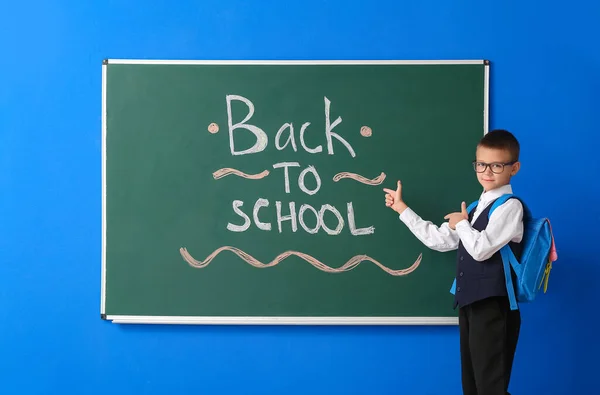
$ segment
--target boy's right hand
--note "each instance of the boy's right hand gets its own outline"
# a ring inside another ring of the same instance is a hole
[[[386,206],[391,208],[399,214],[400,214],[408,207],[402,199],[402,188],[401,183],[399,180],[397,184],[397,188],[395,191],[387,188],[382,189],[386,192],[385,196]]]

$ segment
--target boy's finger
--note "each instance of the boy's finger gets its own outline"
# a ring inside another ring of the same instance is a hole
[[[383,192],[384,191],[388,193],[393,194],[395,193],[395,191],[387,188],[383,188]]]

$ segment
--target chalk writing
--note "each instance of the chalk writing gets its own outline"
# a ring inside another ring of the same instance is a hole
[[[367,185],[379,185],[384,181],[386,177],[385,173],[382,172],[380,175],[373,179],[369,179],[365,177],[355,173],[347,172],[340,172],[333,177],[333,181],[336,182],[344,178],[350,178]]]
[[[318,211],[312,206],[308,204],[302,204],[297,213],[296,210],[296,202],[291,201],[287,203],[287,207],[283,210],[283,202],[277,200],[275,204],[277,224],[279,233],[283,233],[283,224],[289,220],[290,226],[290,230],[295,233],[298,229],[299,222],[303,230],[310,234],[316,234],[320,228],[329,235],[336,235],[340,234],[346,223],[341,213],[333,206],[329,204],[323,204]],[[259,215],[260,208],[268,208],[270,204],[269,200],[264,198],[258,198],[255,203],[252,210],[253,216],[253,221],[250,218],[242,209],[244,202],[240,200],[233,200],[232,205],[233,210],[242,220],[242,224],[227,223],[227,229],[233,232],[243,232],[249,229],[252,223],[254,222],[257,228],[262,230],[271,231],[271,223],[260,222]],[[351,234],[357,236],[370,234],[374,233],[375,228],[371,226],[364,228],[357,228],[355,220],[353,203],[348,201],[346,210],[348,225]],[[316,224],[314,228],[307,227],[305,220],[305,216],[308,209],[313,214],[316,220]],[[325,223],[325,214],[328,212],[332,213],[337,222],[330,223],[329,226]],[[334,223],[336,227],[331,227]]]
[[[253,205],[245,206],[244,200],[233,198],[231,208],[237,219],[225,223],[226,230],[238,233],[247,231],[253,226],[260,231],[281,233],[286,232],[296,233],[302,231],[311,235],[323,233],[329,236],[338,236],[346,229],[353,236],[367,236],[375,233],[375,226],[358,227],[353,201],[347,201],[345,210],[340,211],[334,205],[324,202],[320,207],[292,200],[288,201],[275,200],[273,205],[267,196],[257,197]],[[310,148],[306,143],[305,137],[311,122],[302,123],[298,136],[299,146],[296,139],[296,130],[292,122],[285,122],[275,131],[274,146],[276,150],[289,152],[290,156],[298,152],[299,147],[309,154],[317,154],[322,153],[333,157],[337,151],[356,159],[356,152],[350,143],[340,135],[341,131],[342,117],[338,116],[332,121],[331,112],[332,102],[324,95],[324,143]],[[249,99],[237,94],[230,94],[225,97],[230,152],[232,156],[254,155],[265,151],[269,145],[269,136],[263,128],[251,123],[255,110],[255,104]],[[340,267],[334,268],[305,253],[294,251],[287,251],[278,255],[271,262],[263,263],[238,248],[230,246],[224,246],[215,250],[203,260],[195,260],[185,247],[180,249],[180,254],[189,265],[195,268],[204,268],[219,254],[224,251],[232,252],[252,266],[259,268],[266,268],[275,266],[290,256],[297,256],[320,270],[330,273],[341,273],[354,269],[363,261],[371,262],[389,274],[395,276],[407,275],[418,267],[422,258],[421,254],[409,268],[398,270],[390,269],[367,255],[355,255]],[[286,195],[301,190],[304,195],[315,196],[321,190],[323,179],[313,164],[294,161],[285,161],[271,164],[277,174],[283,173],[282,184]],[[212,176],[216,181],[231,175],[250,180],[260,180],[270,175],[270,171],[266,169],[258,173],[250,173],[230,167],[226,167],[213,171]],[[337,183],[344,179],[351,179],[367,186],[380,185],[387,176],[382,172],[376,177],[371,179],[357,173],[342,171],[333,175],[333,182]],[[236,135],[249,131],[254,138],[253,146],[244,150],[236,148]],[[360,129],[360,135],[364,137],[372,137],[372,129],[364,124]],[[275,224],[264,220],[269,210],[275,210]],[[219,130],[218,125],[212,121],[208,128],[209,133],[216,134]],[[240,115],[233,111],[240,112],[240,102],[245,108]],[[290,184],[292,178],[297,189]],[[310,130],[314,132],[314,126]]]
[[[215,123],[210,123],[208,127],[208,131],[213,134],[216,134],[219,130],[219,126]]]
[[[275,266],[290,256],[297,256],[309,263],[319,270],[330,273],[340,273],[347,272],[356,268],[361,262],[366,261],[371,262],[387,273],[393,276],[404,276],[415,271],[420,264],[422,259],[422,254],[420,254],[412,265],[405,269],[394,270],[389,268],[367,255],[355,255],[340,267],[336,268],[327,265],[308,254],[296,251],[287,251],[276,256],[271,262],[263,263],[247,253],[237,248],[229,246],[224,246],[215,250],[203,260],[197,260],[188,252],[186,248],[180,248],[180,253],[183,259],[191,266],[195,268],[204,268],[210,264],[215,257],[224,251],[228,251],[232,252],[251,265],[257,268],[267,268]]]
[[[301,204],[298,211],[295,200],[285,203],[278,200],[275,204],[277,227],[279,234],[288,229],[293,233],[297,232],[299,227],[309,234],[316,234],[322,231],[331,236],[340,235],[347,223],[350,234],[354,236],[372,235],[375,231],[374,225],[361,228],[356,227],[356,218],[352,201],[347,203],[345,220],[339,209],[325,202],[318,210],[309,204]],[[231,94],[226,96],[226,101],[231,155],[257,154],[268,147],[268,137],[265,131],[259,127],[249,123],[255,111],[254,103],[249,99],[240,95]],[[244,201],[236,199],[232,201],[232,210],[241,219],[236,223],[228,222],[225,227],[232,232],[246,232],[253,224],[260,230],[271,231],[273,227],[271,223],[263,222],[259,219],[260,210],[271,207],[268,198],[258,198],[252,208],[252,219],[243,210]],[[342,123],[342,117],[338,115],[332,123],[330,114],[332,102],[324,95],[325,140],[327,145],[327,154],[334,155],[334,142],[338,142],[347,150],[351,157],[356,157],[356,153],[350,143],[333,130]],[[307,165],[297,175],[297,185],[299,190],[310,196],[317,194],[323,184],[318,171],[313,165]],[[298,151],[292,122],[284,122],[275,134],[275,148],[279,150],[290,149],[293,153]],[[273,169],[283,169],[283,187],[286,194],[292,193],[290,179],[293,169],[303,167],[299,162],[289,161],[272,164]],[[380,185],[386,177],[383,171],[377,178],[369,179],[356,173],[346,172],[339,172],[333,178],[334,183],[346,178],[355,180],[366,185]],[[261,179],[270,174],[268,170],[255,174],[249,174],[239,170],[230,168],[223,168],[213,172],[213,179],[219,179],[231,174],[248,179]],[[246,150],[238,151],[235,147],[235,135],[238,129],[250,131],[255,137],[254,145]],[[304,122],[300,128],[299,137],[301,147],[308,153],[315,154],[323,151],[322,144],[310,149],[306,144],[303,137],[311,122]],[[233,100],[241,102],[248,108],[241,122],[235,123],[232,105]],[[316,221],[314,228],[307,226],[305,216],[309,211]],[[362,136],[370,136],[372,132],[370,127],[362,126],[360,130]],[[310,174],[314,181],[314,187],[308,188],[304,179]],[[324,218],[328,212],[331,219],[327,224]]]
[[[232,174],[248,179],[260,179],[265,177],[269,175],[269,171],[265,170],[259,173],[255,174],[248,174],[238,170],[231,168],[223,168],[213,172],[213,179],[219,179]]]
[[[283,162],[279,163],[273,164],[273,168],[277,169],[280,168],[284,168],[284,186],[285,192],[289,194],[290,192],[289,179],[289,175],[288,168],[291,167],[298,167],[301,165],[297,162]]]
[[[227,95],[226,100],[230,149],[232,155],[240,155],[255,154],[264,151],[268,144],[268,137],[264,130],[255,125],[247,123],[253,117],[255,110],[254,104],[248,99],[239,95]],[[326,97],[324,97],[325,105],[325,137],[327,144],[327,151],[329,155],[334,155],[334,139],[343,145],[348,151],[353,158],[356,154],[350,143],[333,130],[337,126],[343,121],[339,115],[332,124],[330,118],[330,113],[331,101]],[[277,131],[275,139],[275,145],[278,150],[283,150],[290,144],[295,153],[297,149],[295,141],[293,123],[284,123]],[[247,149],[240,151],[235,150],[235,132],[239,129],[243,129],[252,133],[256,140],[253,146]],[[247,105],[248,111],[242,121],[234,124],[233,119],[232,101],[239,101]],[[322,151],[322,145],[312,148],[307,147],[304,141],[304,134],[310,123],[306,122],[301,126],[300,135],[301,146],[309,153],[318,153]],[[287,130],[289,135],[283,146],[281,143],[281,135]]]

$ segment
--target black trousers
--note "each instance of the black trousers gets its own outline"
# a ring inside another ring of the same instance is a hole
[[[510,395],[508,389],[521,323],[520,310],[511,311],[507,297],[492,297],[470,304],[459,309],[460,348],[461,354],[462,383],[464,395]]]

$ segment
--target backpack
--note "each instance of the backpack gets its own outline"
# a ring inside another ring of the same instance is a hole
[[[533,217],[529,209],[520,198],[512,194],[504,194],[493,203],[488,215],[488,219],[495,209],[511,198],[519,199],[523,206],[524,235],[521,242],[523,247],[520,262],[515,256],[509,244],[503,246],[500,250],[503,263],[507,289],[511,310],[518,309],[517,302],[533,302],[543,283],[545,294],[547,289],[549,277],[553,262],[558,259],[553,235],[549,219],[544,217]],[[469,214],[477,206],[478,200],[469,205],[467,209]],[[514,284],[510,270],[511,266],[516,275],[516,284]],[[454,293],[456,280],[450,293]]]

